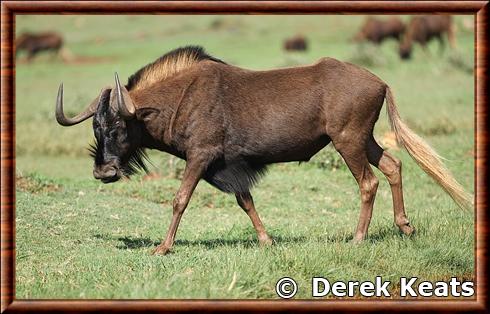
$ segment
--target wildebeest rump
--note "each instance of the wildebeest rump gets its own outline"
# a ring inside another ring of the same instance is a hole
[[[16,50],[16,54],[23,50],[27,51],[27,57],[29,61],[37,54],[43,51],[51,51],[55,53],[58,53],[63,45],[63,39],[61,35],[55,32],[46,32],[42,33],[23,33],[17,38],[15,42]]]
[[[331,142],[343,158],[359,185],[361,196],[361,215],[353,241],[361,241],[367,234],[378,182],[369,164],[379,168],[391,185],[396,223],[406,235],[413,232],[405,213],[403,201],[400,161],[379,146],[373,136],[373,129],[385,99],[391,125],[399,141],[422,168],[437,181],[461,207],[471,206],[471,198],[446,169],[433,150],[404,124],[399,117],[390,88],[376,76],[361,67],[325,57],[313,65],[265,71],[250,71],[227,64],[206,54],[201,47],[191,47],[175,49],[132,75],[124,87],[116,74],[115,87],[105,87],[87,109],[73,118],[67,118],[63,112],[63,84],[59,88],[56,107],[56,119],[62,126],[74,125],[94,115],[93,124],[96,142],[92,149],[94,158],[94,177],[106,183],[117,181],[120,177],[131,174],[138,168],[144,168],[144,148],[150,148],[168,152],[187,161],[180,187],[173,201],[173,217],[165,240],[155,249],[155,253],[164,254],[172,247],[180,220],[194,190],[201,178],[222,191],[234,193],[239,205],[250,217],[262,245],[272,242],[256,212],[250,190],[271,163],[295,161],[306,161]]]
[[[306,51],[308,47],[307,41],[305,37],[301,35],[296,35],[296,36],[289,38],[285,40],[283,46],[284,50],[289,51]]]
[[[368,17],[362,26],[359,32],[354,36],[353,40],[357,42],[369,41],[375,44],[381,44],[385,40],[391,38],[395,39],[400,41],[405,30],[405,25],[399,17],[392,17],[386,20],[382,20],[372,17]]]
[[[409,23],[405,34],[399,48],[399,54],[402,59],[409,59],[411,55],[413,43],[419,43],[425,51],[427,48],[427,43],[434,39],[438,39],[441,52],[445,44],[444,43],[444,34],[447,34],[448,41],[451,48],[455,47],[454,29],[451,16],[447,15],[429,15],[427,16],[417,16],[412,18]]]

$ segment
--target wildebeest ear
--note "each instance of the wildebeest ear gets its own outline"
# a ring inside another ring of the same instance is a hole
[[[161,111],[155,108],[141,108],[136,111],[136,116],[138,120],[146,121],[154,119],[155,115],[158,115],[160,112]]]
[[[112,90],[111,95],[111,106],[118,112],[119,112],[124,119],[130,119],[134,117],[135,113],[135,107],[133,102],[125,86],[122,86],[119,80],[118,74],[115,72],[115,77],[116,87]]]

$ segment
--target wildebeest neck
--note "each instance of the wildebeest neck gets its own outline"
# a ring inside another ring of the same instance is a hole
[[[193,86],[196,79],[192,72],[183,74],[171,79],[161,82],[143,90],[137,90],[130,92],[132,98],[135,102],[137,119],[142,123],[144,144],[151,148],[156,148],[173,154],[183,158],[185,157],[183,141],[179,139],[185,131],[185,126],[181,122],[182,115],[188,116],[190,108],[189,99],[196,95]]]

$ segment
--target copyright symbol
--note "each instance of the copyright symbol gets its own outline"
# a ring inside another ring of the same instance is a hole
[[[278,296],[284,299],[288,299],[294,297],[294,296],[297,292],[297,284],[292,278],[286,277],[283,278],[279,279],[277,283],[276,284],[276,292]]]

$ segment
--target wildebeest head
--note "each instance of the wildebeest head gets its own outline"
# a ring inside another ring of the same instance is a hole
[[[15,39],[15,44],[16,54],[18,54],[20,50],[25,49],[28,39],[32,35],[28,33],[23,33]]]
[[[404,36],[403,40],[400,42],[399,49],[399,55],[402,60],[407,60],[411,58],[412,52],[412,35],[410,31],[410,29]]]
[[[135,113],[135,108],[128,91],[125,87],[121,85],[117,73],[115,74],[116,88],[107,87],[103,89],[97,98],[84,111],[73,118],[67,118],[63,112],[63,83],[59,88],[56,106],[56,118],[59,124],[65,126],[69,126],[77,124],[93,116],[93,127],[95,138],[95,144],[91,145],[90,150],[91,155],[94,159],[94,165],[93,174],[95,178],[100,180],[105,183],[115,182],[124,176],[128,176],[140,169],[147,171],[144,161],[147,157],[140,145],[141,136],[140,131],[137,123],[134,119]]]
[[[406,60],[410,59],[411,57],[411,51],[412,53],[411,45],[405,44],[401,44],[399,48],[399,54],[401,59]]]
[[[353,37],[352,36],[351,41],[356,43],[364,41],[372,30],[377,25],[377,21],[376,19],[372,17],[368,17],[365,21],[358,33]]]

